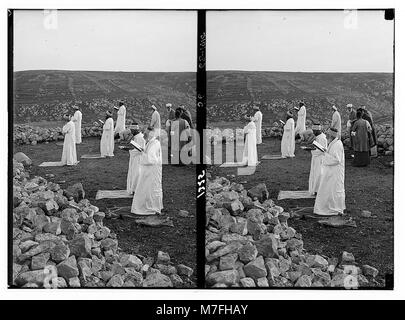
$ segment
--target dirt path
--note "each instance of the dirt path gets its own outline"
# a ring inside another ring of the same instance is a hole
[[[371,265],[379,269],[380,274],[393,273],[393,227],[394,223],[393,206],[393,169],[383,164],[393,159],[381,157],[372,160],[371,165],[365,168],[356,168],[351,165],[351,159],[346,158],[345,184],[347,213],[356,221],[357,228],[348,227],[341,229],[320,226],[314,219],[300,220],[290,219],[290,225],[303,235],[304,246],[308,252],[340,257],[342,251],[352,252],[355,256],[358,263]],[[249,188],[263,182],[267,186],[271,198],[278,204],[287,210],[298,207],[312,207],[315,199],[293,200],[276,200],[280,190],[307,190],[311,156],[310,152],[302,150],[297,144],[295,159],[273,160],[262,160],[254,175],[248,176],[236,176],[236,168],[220,168],[215,166],[212,172],[214,175],[227,176],[232,181],[243,182],[246,188]],[[259,159],[265,154],[280,154],[280,140],[268,138],[258,148]],[[362,210],[369,210],[377,218],[364,218],[360,215]]]
[[[104,223],[117,234],[120,247],[127,252],[140,254],[146,256],[156,256],[158,249],[167,252],[175,263],[182,263],[196,269],[196,228],[195,183],[196,171],[194,166],[178,167],[163,165],[163,194],[164,208],[167,214],[173,221],[174,227],[167,227],[153,228],[136,225],[131,219],[106,219]],[[34,161],[30,174],[44,176],[49,172],[56,176],[48,180],[59,183],[63,188],[78,182],[82,183],[85,190],[87,199],[104,211],[108,208],[117,207],[131,206],[133,199],[119,199],[95,200],[96,191],[100,190],[125,189],[129,157],[128,152],[118,149],[116,144],[114,157],[110,159],[98,159],[94,160],[80,159],[79,165],[75,167],[60,167],[44,168],[37,165],[44,161],[59,161],[62,151],[62,146],[58,146],[54,142],[47,144],[39,144],[35,146],[16,146],[14,152],[22,151]],[[97,153],[99,149],[99,138],[85,138],[82,145],[78,145],[78,158],[85,153]],[[180,209],[187,210],[193,217],[184,218],[177,215]]]

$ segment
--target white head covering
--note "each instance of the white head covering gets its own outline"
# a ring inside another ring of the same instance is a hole
[[[157,109],[155,105],[151,105],[151,108],[156,111]]]
[[[167,102],[166,107],[172,107],[172,104],[170,103],[168,103]]]
[[[337,108],[334,104],[332,107],[333,110],[337,111]]]
[[[351,104],[347,104],[347,108],[352,108],[354,106]]]

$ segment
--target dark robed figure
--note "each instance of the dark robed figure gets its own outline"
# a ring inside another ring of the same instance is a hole
[[[367,120],[363,119],[363,110],[359,109],[356,114],[357,120],[353,124],[352,128],[353,146],[354,153],[353,166],[366,166],[370,164],[370,134],[372,130],[370,124]]]

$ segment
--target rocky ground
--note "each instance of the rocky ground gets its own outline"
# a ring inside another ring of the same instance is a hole
[[[36,166],[43,161],[58,161],[63,148],[53,143],[33,145],[15,146],[15,152],[21,151],[32,158],[33,165],[24,167],[20,164],[14,162],[13,258],[13,281],[16,286],[39,287],[44,286],[44,279],[52,275],[54,285],[60,287],[73,287],[77,286],[96,287],[103,286],[134,287],[191,287],[195,285],[196,240],[194,188],[195,167],[163,167],[164,206],[166,214],[174,226],[164,226],[157,228],[144,226],[129,218],[108,218],[115,209],[122,208],[121,213],[128,213],[131,199],[110,199],[95,201],[96,191],[100,189],[125,189],[128,160],[127,152],[116,150],[114,159],[82,160],[77,167],[40,168]],[[99,142],[98,138],[89,138],[78,149],[78,154],[97,152]],[[69,191],[69,187],[77,183],[82,183]]]
[[[220,287],[237,286],[247,287],[290,286],[306,287],[311,286],[344,286],[356,284],[362,286],[385,286],[385,274],[393,274],[393,168],[388,165],[393,157],[380,157],[372,160],[372,164],[366,168],[352,168],[350,159],[346,159],[346,196],[347,216],[356,223],[356,227],[333,228],[321,225],[317,220],[294,215],[297,209],[313,206],[314,199],[289,200],[276,201],[279,190],[307,190],[308,177],[310,168],[310,153],[297,147],[295,159],[262,161],[253,176],[237,176],[234,168],[210,167],[211,177],[207,198],[206,277],[208,286]],[[279,153],[280,143],[277,139],[264,139],[265,143],[258,148],[259,156]],[[262,183],[259,192],[253,188]]]

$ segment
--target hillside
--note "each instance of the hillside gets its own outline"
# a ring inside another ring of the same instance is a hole
[[[346,103],[352,103],[355,108],[365,104],[373,113],[374,118],[386,121],[391,121],[393,112],[393,74],[387,73],[310,73],[288,72],[261,72],[239,71],[210,71],[207,75],[208,82],[207,87],[208,121],[226,121],[239,120],[244,114],[252,112],[250,107],[253,101],[261,104],[265,122],[270,123],[285,117],[285,111],[297,105],[301,99],[305,101],[309,118],[315,118],[322,121],[331,118],[331,111],[325,107],[335,104],[342,112],[343,119],[345,117]]]
[[[80,71],[36,70],[32,71],[22,71],[14,73],[14,121],[18,123],[30,121],[41,121],[46,120],[51,121],[60,120],[64,110],[74,103],[79,103],[83,105],[84,121],[90,121],[102,116],[105,110],[117,104],[118,99],[124,100],[127,106],[128,117],[139,120],[150,118],[149,106],[154,103],[165,115],[165,104],[170,102],[177,106],[184,103],[195,115],[195,73],[189,72],[176,73],[126,72]]]

